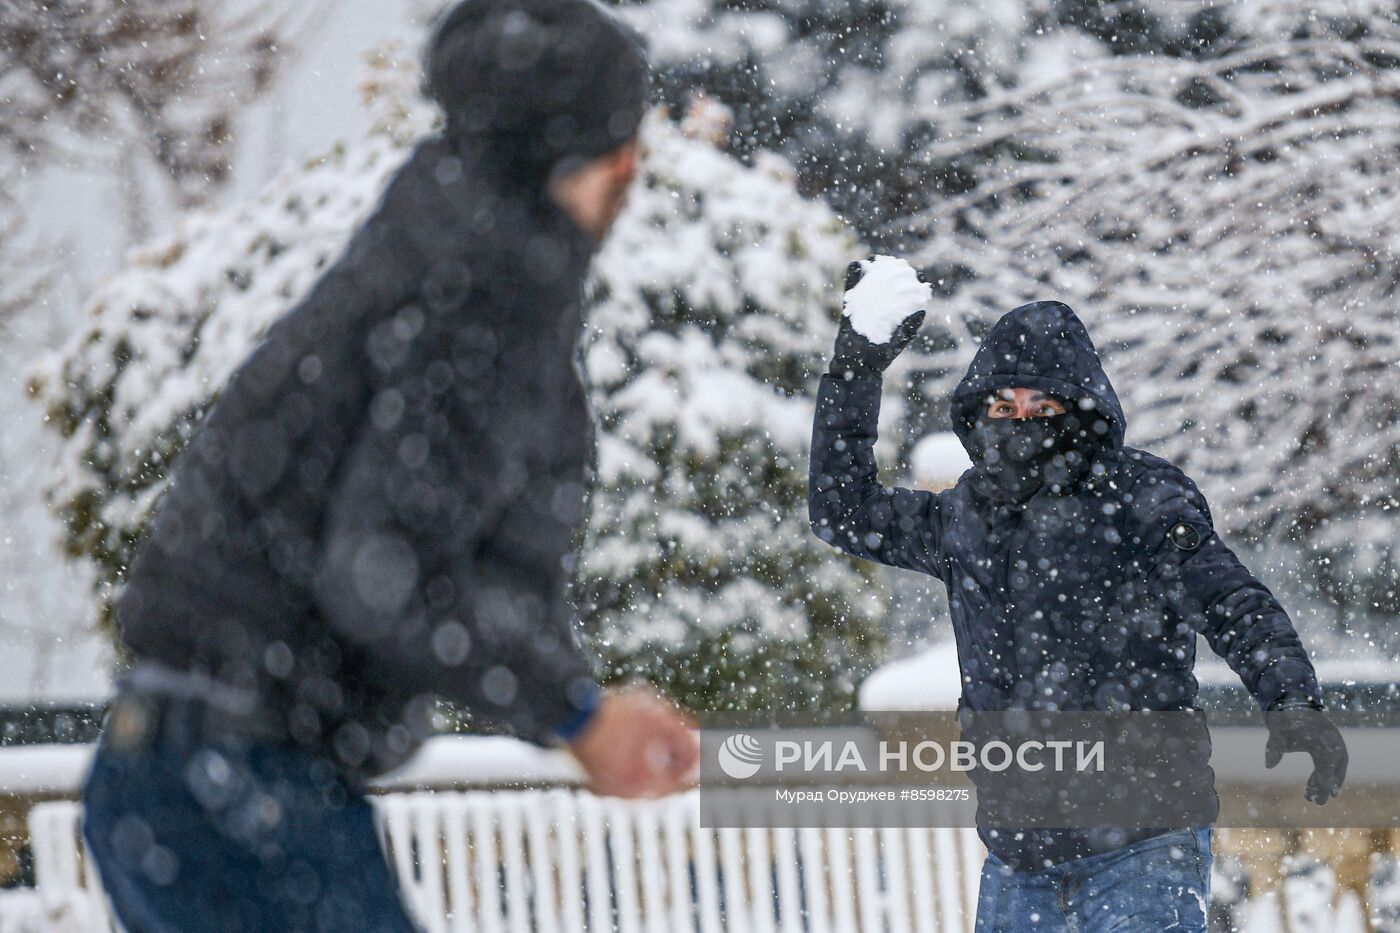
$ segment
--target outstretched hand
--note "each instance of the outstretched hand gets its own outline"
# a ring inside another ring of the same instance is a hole
[[[1322,710],[1306,708],[1286,708],[1265,712],[1269,735],[1265,755],[1265,766],[1271,769],[1278,765],[1283,755],[1292,752],[1305,752],[1312,758],[1314,769],[1307,783],[1304,797],[1320,806],[1339,794],[1346,776],[1349,756],[1345,743],[1338,728]]]
[[[570,750],[586,772],[591,790],[599,795],[629,798],[663,796],[684,789],[698,761],[699,748],[693,720],[647,686],[630,686],[605,692],[587,726],[570,744]]]
[[[849,317],[842,314],[829,373],[843,377],[881,375],[915,337],[925,317],[925,310],[918,310],[905,318],[895,329],[889,341],[882,343],[874,343],[855,330]],[[843,289],[849,293],[861,280],[864,271],[861,261],[849,263]]]

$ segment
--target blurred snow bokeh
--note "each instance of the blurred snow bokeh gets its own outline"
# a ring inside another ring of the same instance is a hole
[[[988,320],[1025,298],[1052,295],[1076,305],[1100,340],[1130,408],[1130,440],[1181,460],[1219,507],[1218,522],[1280,595],[1321,657],[1355,679],[1394,675],[1397,553],[1391,544],[1396,497],[1394,290],[1395,79],[1400,39],[1390,6],[1369,0],[1082,4],[1058,0],[1001,0],[983,4],[897,0],[823,8],[782,0],[755,8],[704,0],[646,0],[621,9],[651,40],[661,94],[688,134],[791,180],[803,196],[819,195],[872,246],[916,254],[938,290],[923,334],[894,374],[914,391],[887,393],[885,461],[918,471],[928,449],[913,442],[946,429],[945,389]],[[193,180],[163,181],[155,157],[127,140],[128,124],[117,120],[86,135],[71,134],[14,188],[30,233],[54,246],[55,287],[43,302],[6,323],[0,406],[9,426],[0,457],[0,567],[6,589],[0,630],[13,644],[1,682],[18,695],[99,695],[105,687],[102,639],[86,633],[94,608],[82,570],[65,567],[52,545],[62,533],[33,500],[54,469],[37,408],[18,398],[24,367],[78,325],[84,302],[132,249],[170,231]],[[240,111],[227,181],[204,194],[213,207],[249,202],[286,167],[353,139],[384,118],[359,102],[366,51],[398,42],[410,54],[442,0],[389,5],[353,0],[299,5],[272,84]],[[917,594],[890,624],[894,642],[909,651],[939,633],[936,596]],[[184,389],[172,382],[172,397],[132,419],[168,423]],[[709,425],[718,391],[693,396],[695,425]],[[796,435],[796,420],[772,404],[776,435]],[[305,283],[289,256],[282,285]],[[231,10],[255,10],[257,0],[225,0]],[[834,285],[845,256],[815,285]],[[214,380],[233,360],[201,373]]]

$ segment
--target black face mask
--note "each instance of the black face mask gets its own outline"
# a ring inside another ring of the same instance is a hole
[[[1070,414],[1028,419],[992,419],[983,414],[973,422],[970,439],[974,463],[983,491],[994,497],[1020,501],[1028,498],[1046,484],[1064,483],[1077,473],[1085,461],[1084,452],[1079,449],[1086,439],[1079,416]]]

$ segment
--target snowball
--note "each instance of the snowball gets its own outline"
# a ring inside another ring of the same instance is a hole
[[[862,261],[863,278],[845,294],[844,312],[857,332],[876,344],[889,342],[900,324],[910,315],[924,309],[932,295],[931,286],[919,280],[915,271],[905,260],[888,256],[876,256],[872,260]]]

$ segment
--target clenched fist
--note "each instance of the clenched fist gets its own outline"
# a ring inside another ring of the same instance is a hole
[[[1283,704],[1264,713],[1269,734],[1266,749],[1266,768],[1273,768],[1281,761],[1284,754],[1302,751],[1311,757],[1314,768],[1305,788],[1305,798],[1320,806],[1339,794],[1345,780],[1349,759],[1347,748],[1339,730],[1323,710],[1316,706]]]
[[[632,686],[605,692],[586,727],[569,745],[569,749],[588,775],[590,789],[599,795],[629,798],[662,796],[683,790],[698,761],[699,747],[693,720],[647,686]]]

